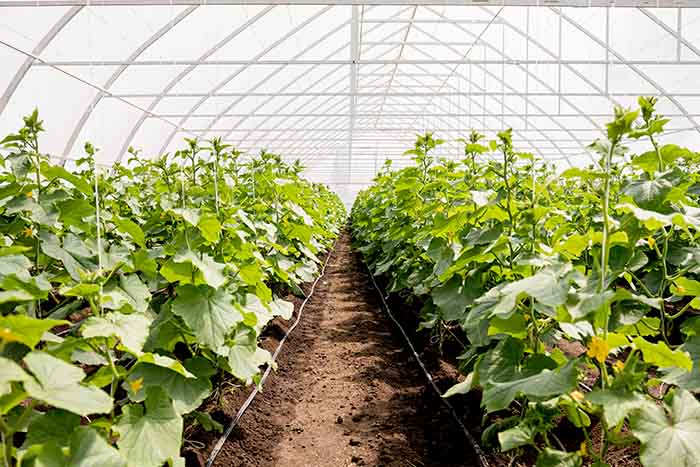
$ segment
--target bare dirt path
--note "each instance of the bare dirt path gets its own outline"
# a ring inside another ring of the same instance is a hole
[[[426,383],[411,354],[406,351],[391,322],[380,310],[378,300],[359,257],[350,248],[349,236],[345,233],[341,237],[329,262],[325,277],[319,284],[315,295],[307,305],[300,325],[291,336],[280,357],[278,371],[268,379],[264,392],[259,395],[225,445],[215,464],[220,467],[247,466],[313,467],[318,466],[475,466],[468,445]],[[240,407],[240,397],[224,401],[224,412],[230,416]]]

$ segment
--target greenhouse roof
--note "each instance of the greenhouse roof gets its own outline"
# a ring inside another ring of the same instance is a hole
[[[416,132],[431,131],[447,141],[442,154],[459,157],[463,148],[456,140],[473,128],[489,135],[512,126],[516,146],[562,166],[586,164],[591,158],[584,148],[601,133],[614,105],[632,105],[640,94],[660,96],[659,110],[670,118],[667,135],[678,144],[695,145],[700,139],[700,2],[695,0],[517,0],[336,2],[332,3],[303,0],[269,4],[257,1],[0,0],[0,135],[18,129],[23,115],[38,107],[47,127],[41,150],[69,163],[82,155],[82,145],[87,139],[99,147],[102,164],[124,161],[129,146],[142,149],[142,158],[177,150],[183,137],[220,138],[252,154],[263,148],[303,162],[310,178],[329,184],[348,200],[371,180],[387,158],[397,167],[410,162],[400,154],[412,145]]]

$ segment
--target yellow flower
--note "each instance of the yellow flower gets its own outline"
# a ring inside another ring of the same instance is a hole
[[[656,243],[655,239],[651,236],[650,235],[647,239],[648,243],[650,247],[650,248],[654,248]]]
[[[579,454],[584,457],[587,456],[587,443],[586,441],[582,441],[580,445]]]
[[[31,191],[27,193],[27,197],[32,198],[33,196],[33,192]]]
[[[580,391],[576,390],[574,391],[573,391],[569,394],[571,398],[577,402],[582,403],[585,398],[584,394]]]
[[[28,226],[22,230],[22,235],[25,237],[34,237],[34,232],[32,227]]]
[[[596,359],[600,364],[604,363],[607,356],[609,352],[609,347],[606,341],[594,335],[591,340],[588,347],[587,355],[592,358]]]
[[[18,339],[16,335],[14,334],[10,328],[0,328],[0,339],[1,339],[8,342],[17,341]]]
[[[135,393],[136,393],[142,389],[143,385],[143,377],[141,377],[134,380],[128,382],[131,388],[131,390]]]

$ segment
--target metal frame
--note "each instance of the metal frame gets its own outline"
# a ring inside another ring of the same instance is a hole
[[[550,160],[572,164],[569,159],[587,155],[583,147],[604,130],[602,123],[611,113],[587,113],[573,101],[579,97],[603,98],[612,106],[637,93],[614,92],[609,88],[612,66],[625,67],[674,106],[667,116],[682,119],[672,132],[700,133],[700,100],[691,109],[685,100],[700,99],[700,92],[673,93],[647,73],[643,67],[683,66],[700,74],[700,44],[692,43],[683,33],[683,9],[700,7],[700,1],[692,0],[499,0],[345,0],[331,3],[321,0],[286,0],[271,5],[268,0],[0,0],[0,8],[66,6],[54,24],[29,52],[0,38],[0,47],[7,46],[26,57],[0,96],[0,114],[4,111],[32,67],[49,67],[99,91],[85,106],[59,157],[70,161],[79,135],[95,116],[94,110],[103,99],[116,99],[140,111],[115,158],[119,163],[145,123],[156,118],[172,128],[159,149],[164,153],[178,135],[205,137],[214,134],[245,149],[269,148],[309,163],[312,172],[330,166],[345,173],[333,183],[340,185],[364,185],[352,179],[363,176],[384,157],[397,157],[418,131],[433,130],[451,139],[467,132],[467,119],[481,131],[496,132],[499,125],[512,125],[522,147]],[[60,40],[62,30],[85,8],[134,7],[142,5],[186,6],[122,60],[49,60],[41,56],[51,43]],[[166,61],[142,59],[142,55],[186,18],[212,5],[244,5],[266,5],[263,9],[195,59]],[[611,39],[610,10],[636,7],[649,21],[650,26],[666,33],[674,44],[674,53],[658,61],[623,57]],[[252,58],[239,60],[210,58],[271,11],[296,5],[321,6]],[[165,65],[185,66],[158,92],[111,93],[110,89],[130,67],[155,67]],[[322,25],[316,38],[288,59],[269,58],[270,53],[296,35],[323,22],[324,14],[344,7],[348,18],[333,26]],[[200,67],[236,66],[240,67],[204,92],[170,92],[187,76]],[[562,45],[566,39],[565,27],[577,30],[604,51],[604,57],[588,60],[563,58]],[[553,43],[544,43],[530,33],[530,17],[538,14],[538,10],[552,12],[558,23],[558,35]],[[573,16],[565,7],[598,7],[605,12],[605,38],[599,37]],[[72,72],[77,66],[116,67],[103,84],[92,83]],[[347,28],[349,36],[322,59],[308,59],[306,53]],[[237,76],[254,65],[262,70],[259,80],[242,90],[222,91]],[[296,80],[304,82],[294,90],[292,80],[271,91],[260,90],[293,66],[305,67]],[[194,98],[196,103],[179,112],[155,113],[161,101],[173,98]],[[525,40],[525,58],[510,57],[505,48],[506,33]],[[473,19],[451,18],[439,6],[471,7],[481,15]],[[514,7],[528,7],[526,27],[521,27],[500,13]],[[584,92],[567,92],[561,80],[565,70],[591,89]],[[231,98],[220,112],[197,112],[212,98]],[[460,33],[445,41],[427,28],[443,24]],[[602,83],[586,75],[579,67],[589,65],[605,67]],[[538,65],[556,66],[556,78],[547,82],[535,72]],[[519,71],[526,81],[524,91],[508,80],[506,69]],[[375,5],[395,5],[394,14],[382,18],[371,11]],[[674,8],[675,22],[660,19],[655,8]],[[236,111],[249,98],[261,98],[248,112]],[[443,148],[446,155],[458,155],[459,147],[452,141]],[[454,58],[436,58],[431,54],[437,46]],[[154,99],[145,109],[131,101],[138,98]],[[187,124],[192,118],[209,119],[201,124]],[[556,112],[544,104],[556,98]],[[227,117],[238,121],[222,125]],[[683,57],[683,48],[694,55]],[[316,71],[313,80],[303,81]],[[541,58],[532,58],[535,50]]]

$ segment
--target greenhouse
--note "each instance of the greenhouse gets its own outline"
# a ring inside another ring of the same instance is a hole
[[[212,467],[247,466],[692,467],[700,462],[700,0],[283,0],[0,0],[0,467]]]

